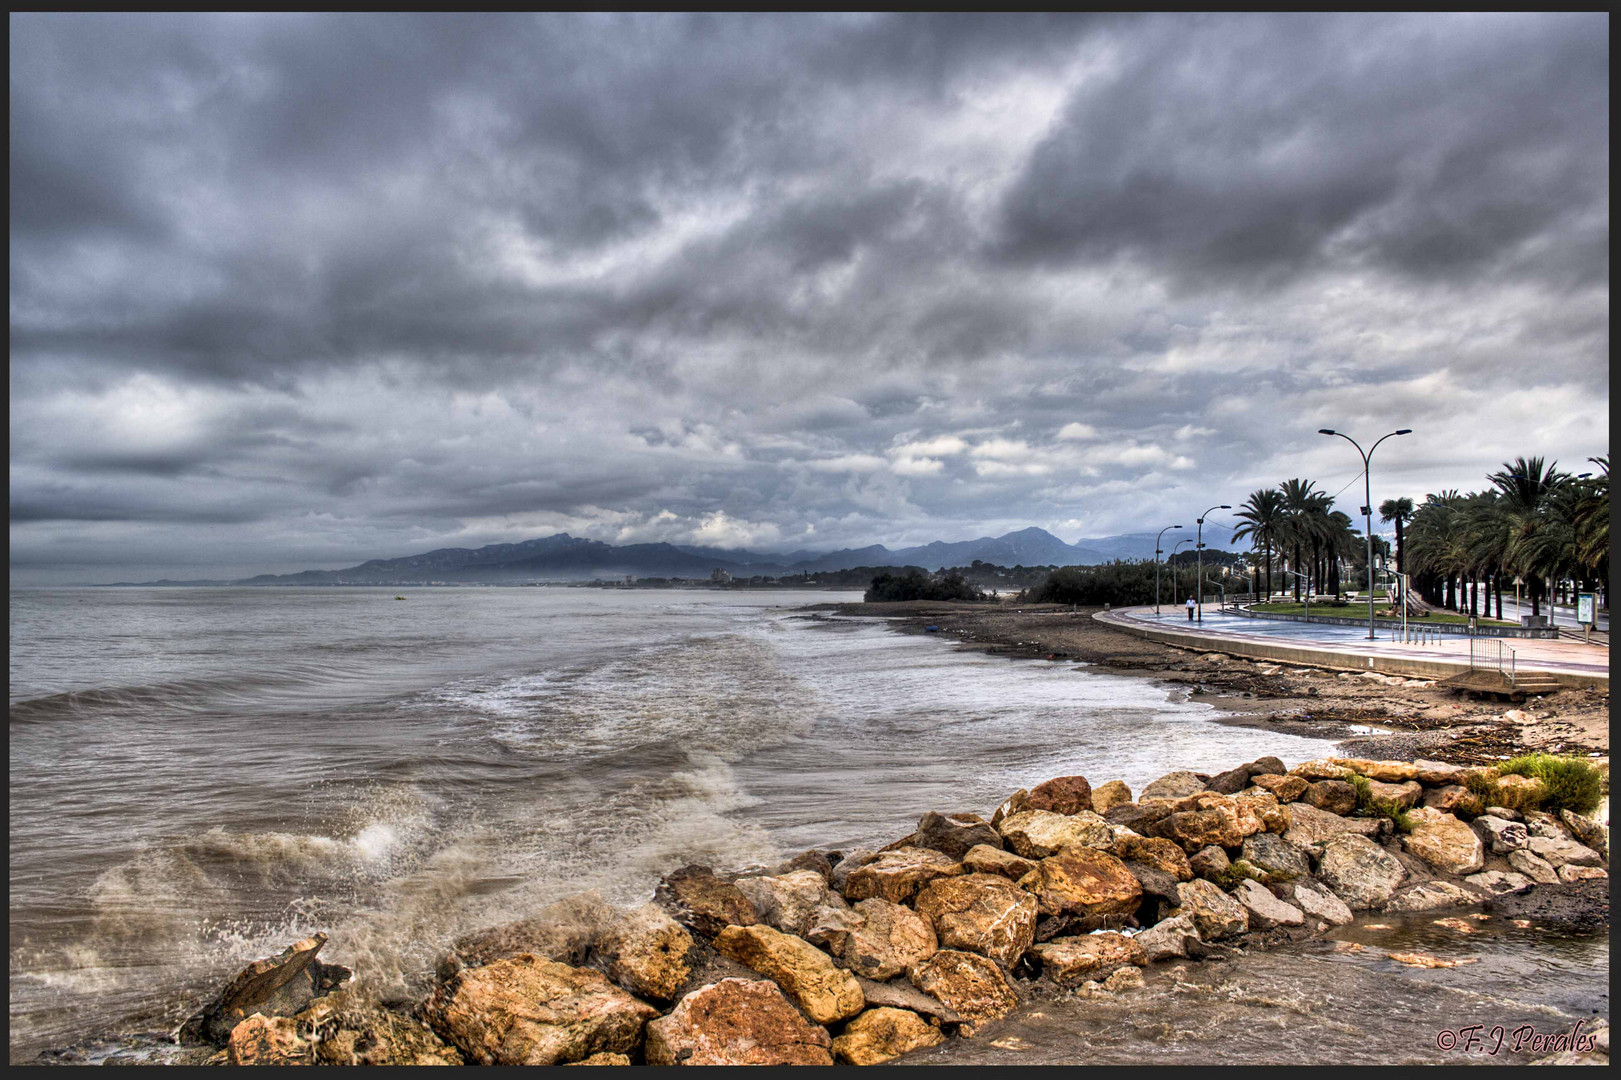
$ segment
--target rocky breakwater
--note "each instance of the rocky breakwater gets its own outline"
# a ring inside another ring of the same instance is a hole
[[[1011,796],[987,818],[967,811],[927,812],[915,832],[881,850],[809,851],[775,867],[726,872],[688,865],[664,877],[651,904],[627,913],[584,893],[528,918],[467,936],[442,958],[432,993],[406,1012],[364,1004],[342,970],[317,964],[318,938],[251,967],[181,1030],[183,1039],[214,1042],[231,1063],[740,1064],[877,1064],[957,1038],[977,1037],[1039,994],[1130,995],[1164,961],[1300,939],[1350,921],[1356,911],[1428,911],[1493,903],[1504,894],[1563,889],[1608,874],[1603,829],[1581,815],[1509,809],[1486,801],[1496,792],[1525,806],[1524,792],[1490,772],[1438,764],[1332,758],[1288,766],[1265,757],[1215,775],[1176,771],[1150,784],[1135,798],[1120,780],[1093,788],[1082,777],[1063,777]]]

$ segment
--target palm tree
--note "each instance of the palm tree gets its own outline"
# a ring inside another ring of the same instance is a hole
[[[1608,490],[1609,468],[1608,455],[1586,459],[1599,467],[1600,474],[1582,484],[1582,494],[1574,509],[1574,522],[1576,533],[1576,553],[1579,563],[1602,587],[1607,601],[1609,542],[1609,494]]]
[[[1546,463],[1541,457],[1519,458],[1487,477],[1502,492],[1504,505],[1510,520],[1509,562],[1512,569],[1529,577],[1533,616],[1540,615],[1541,579],[1545,571],[1556,575],[1564,562],[1560,554],[1564,549],[1560,539],[1552,534],[1538,541],[1538,533],[1549,527],[1555,494],[1571,480],[1569,474],[1558,471],[1556,463]]]
[[[1502,585],[1507,564],[1510,535],[1510,522],[1499,491],[1487,490],[1471,496],[1465,515],[1466,542],[1475,571],[1483,577],[1495,599],[1497,619],[1502,620]],[[1489,610],[1483,608],[1482,615],[1490,615]]]
[[[1266,574],[1266,594],[1269,599],[1272,592],[1272,554],[1274,545],[1281,541],[1286,522],[1282,493],[1274,489],[1262,489],[1252,493],[1234,516],[1243,522],[1233,533],[1233,541],[1250,538],[1252,549],[1263,549]],[[1260,593],[1260,570],[1258,566],[1255,571],[1255,592]]]
[[[1316,491],[1314,482],[1295,478],[1284,481],[1280,486],[1285,512],[1285,534],[1291,554],[1290,568],[1298,573],[1301,568],[1301,549],[1303,544],[1310,544],[1314,530],[1311,518],[1317,507],[1317,500],[1321,493]],[[1298,601],[1300,597],[1300,577],[1293,578],[1294,599]]]
[[[1411,519],[1414,512],[1414,505],[1411,499],[1404,497],[1386,500],[1379,505],[1379,511],[1382,523],[1395,523],[1396,548],[1395,555],[1397,573],[1406,573],[1403,558],[1403,530],[1405,522]]]

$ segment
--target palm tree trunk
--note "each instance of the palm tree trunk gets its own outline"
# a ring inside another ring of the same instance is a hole
[[[1399,512],[1394,518],[1396,541],[1396,568],[1398,573],[1405,573],[1403,559],[1404,554],[1403,533],[1403,521]]]
[[[1502,600],[1502,570],[1500,567],[1493,573],[1492,581],[1495,591],[1496,617],[1499,621],[1503,621]]]

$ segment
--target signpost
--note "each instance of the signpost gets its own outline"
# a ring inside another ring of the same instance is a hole
[[[1577,618],[1584,631],[1584,642],[1591,642],[1591,633],[1596,627],[1596,608],[1595,595],[1591,593],[1579,593],[1577,600]]]

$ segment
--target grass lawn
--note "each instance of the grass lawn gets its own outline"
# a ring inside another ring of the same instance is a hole
[[[1367,610],[1366,601],[1352,601],[1343,604],[1315,603],[1310,607],[1313,615],[1355,618],[1365,618]],[[1260,614],[1306,615],[1305,605],[1290,603],[1251,604],[1250,610]],[[1425,617],[1409,617],[1409,624],[1467,624],[1467,615],[1437,612]],[[1389,608],[1388,601],[1375,601],[1375,617],[1399,619],[1399,614],[1383,615],[1383,611]],[[1484,619],[1479,619],[1480,625],[1509,627],[1519,625],[1513,622]]]

